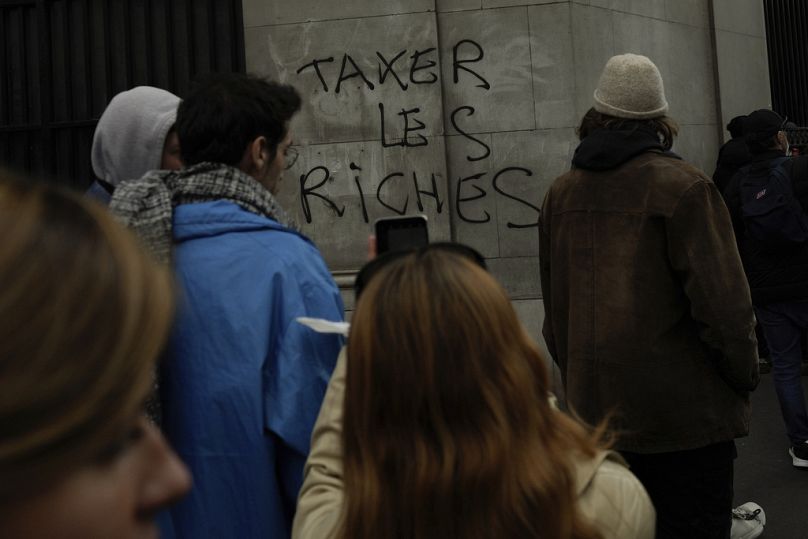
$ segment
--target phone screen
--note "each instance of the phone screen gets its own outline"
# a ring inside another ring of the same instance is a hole
[[[411,249],[421,247],[428,244],[427,222],[425,216],[407,216],[409,217],[379,219],[375,224],[375,229],[377,241],[377,250],[379,254],[390,251]]]

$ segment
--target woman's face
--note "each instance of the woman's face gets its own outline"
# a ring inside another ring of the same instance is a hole
[[[154,520],[155,515],[185,494],[190,487],[190,474],[170,448],[156,427],[142,417],[123,443],[115,446],[102,462],[81,468],[45,492],[0,509],[0,535],[6,539],[33,539],[57,537],[67,539],[122,539],[159,537]]]

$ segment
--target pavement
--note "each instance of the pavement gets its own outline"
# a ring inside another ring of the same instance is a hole
[[[759,386],[752,395],[752,416],[750,436],[737,440],[738,457],[735,464],[735,506],[751,500],[757,503],[765,510],[767,523],[761,539],[808,539],[808,470],[793,468],[788,451],[789,445],[773,385],[771,374],[762,374]],[[803,385],[808,396],[808,376],[803,376]]]

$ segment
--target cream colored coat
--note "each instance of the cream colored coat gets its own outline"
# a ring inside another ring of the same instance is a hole
[[[305,478],[299,497],[292,535],[293,539],[325,539],[335,537],[342,507],[343,491],[341,445],[343,404],[345,384],[346,355],[343,349],[331,380],[317,421],[312,434],[312,446],[305,468]],[[643,486],[627,468],[620,456],[613,452],[601,451],[596,458],[580,463],[576,469],[576,486],[579,497],[578,503],[581,513],[596,525],[606,539],[653,539],[655,527],[655,511]]]

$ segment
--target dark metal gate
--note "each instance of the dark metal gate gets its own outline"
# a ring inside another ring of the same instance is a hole
[[[245,71],[241,0],[0,0],[0,166],[15,168],[82,189],[91,182],[90,149],[95,125],[109,100],[118,92],[140,85],[149,85],[164,88],[182,97],[194,77],[204,72]]]
[[[808,126],[808,38],[808,3],[804,0],[764,0],[768,54],[773,109],[801,126]]]

